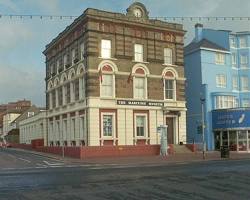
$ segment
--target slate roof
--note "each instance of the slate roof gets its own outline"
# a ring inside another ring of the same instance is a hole
[[[187,54],[191,52],[192,51],[202,48],[202,47],[205,48],[224,51],[229,51],[229,50],[218,45],[206,39],[202,39],[201,41],[197,42],[193,41],[188,45],[184,48],[185,55],[186,54]]]

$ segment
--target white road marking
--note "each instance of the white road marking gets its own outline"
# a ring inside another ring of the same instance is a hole
[[[47,161],[43,161],[46,165],[53,166],[63,165],[65,163],[50,163]]]
[[[39,166],[48,168],[47,167],[49,166],[43,164],[38,163],[35,165]]]
[[[175,164],[179,165],[185,165],[189,163],[187,162],[179,162]]]
[[[16,157],[8,153],[5,154],[14,159],[16,159]]]
[[[20,158],[19,158],[17,159],[30,163],[32,162],[26,159]]]

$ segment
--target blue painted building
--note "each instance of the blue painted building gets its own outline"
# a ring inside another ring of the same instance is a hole
[[[234,150],[249,149],[250,131],[248,136],[249,127],[231,127],[226,124],[221,128],[216,127],[216,121],[212,119],[215,114],[222,115],[226,112],[233,110],[247,112],[245,108],[250,106],[250,88],[249,84],[250,76],[250,67],[249,63],[250,49],[250,32],[243,32],[231,33],[231,31],[206,29],[200,24],[195,24],[195,37],[191,43],[185,47],[185,75],[187,79],[186,91],[187,101],[187,134],[188,142],[194,141],[196,143],[202,143],[201,124],[201,99],[205,100],[204,106],[205,136],[206,145],[208,150],[218,149],[222,145],[227,145]],[[245,134],[247,148],[241,148],[239,143],[240,137]],[[241,134],[242,130],[246,131]],[[230,137],[233,141],[233,146]]]

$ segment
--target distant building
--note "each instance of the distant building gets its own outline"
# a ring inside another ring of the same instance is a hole
[[[201,143],[202,139],[201,128],[201,99],[205,104],[205,139],[208,150],[218,149],[223,145],[230,146],[231,150],[246,151],[250,150],[249,146],[250,130],[250,117],[248,109],[250,105],[250,87],[249,89],[250,70],[249,59],[250,53],[249,49],[250,45],[250,32],[243,32],[231,33],[231,31],[206,29],[200,24],[195,25],[195,37],[191,43],[185,47],[185,75],[187,79],[187,84],[186,88],[188,113],[187,118],[187,131],[189,141],[193,140],[197,143]],[[248,123],[241,122],[240,117]]]
[[[1,133],[1,127],[3,132],[3,116],[10,111],[13,112],[21,113],[25,110],[31,106],[31,101],[27,100],[23,99],[25,100],[19,100],[15,102],[10,102],[7,104],[1,104],[0,107],[0,135]]]
[[[1,104],[0,107],[0,140],[3,140],[3,137],[6,137],[10,132],[12,130],[16,129],[16,127],[12,122],[16,119],[31,106],[31,101],[27,100],[19,100],[16,102],[10,102],[7,104]],[[16,143],[19,140],[18,133],[19,132],[15,131],[10,134],[15,135],[14,138],[16,138],[15,141]]]
[[[6,135],[14,128],[16,128],[10,124],[12,123],[12,122],[22,114],[20,113],[19,113],[16,111],[10,111],[4,115],[3,118],[3,134]]]
[[[41,141],[40,146],[42,146],[47,143],[47,131],[46,114],[46,110],[42,109],[39,109],[32,115],[26,118],[21,120],[19,123],[20,139],[20,143],[23,144],[32,144],[32,142],[37,141]]]
[[[157,127],[164,124],[168,124],[168,142],[172,144],[186,143],[186,118],[185,81],[183,63],[183,40],[185,32],[181,24],[169,23],[149,18],[148,11],[142,3],[133,3],[127,10],[127,14],[108,12],[89,8],[69,26],[46,46],[44,53],[46,57],[46,94],[48,125],[48,145],[62,145],[75,146],[84,145],[91,146],[114,145],[140,145],[159,144],[160,140]]]

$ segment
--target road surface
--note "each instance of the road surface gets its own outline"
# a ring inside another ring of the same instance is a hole
[[[95,199],[115,199],[120,200],[127,199],[131,200],[138,199],[169,199],[173,200],[178,199],[184,200],[199,199],[213,200],[218,199],[229,200],[231,199],[250,200],[250,160],[234,160],[212,161],[170,164],[166,162],[164,165],[118,164],[107,165],[103,164],[72,163],[33,154],[25,152],[21,152],[10,149],[0,150],[0,200],[43,200],[47,199],[74,200],[86,199],[90,200]]]

